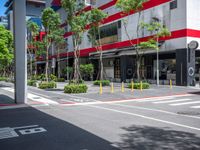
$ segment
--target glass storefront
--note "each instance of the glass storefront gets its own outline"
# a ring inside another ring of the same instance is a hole
[[[176,78],[176,60],[174,59],[167,59],[163,60],[159,60],[159,76],[160,80],[171,80],[169,79],[175,80]],[[158,61],[154,60],[154,75],[153,73],[154,79],[156,79],[156,75],[157,65],[156,65],[157,63],[156,62]]]

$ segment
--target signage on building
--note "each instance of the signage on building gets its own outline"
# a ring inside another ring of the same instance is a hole
[[[189,67],[188,72],[189,76],[192,76],[190,77],[194,76],[195,72],[194,68],[193,67]]]
[[[199,44],[197,41],[191,41],[188,45],[189,50],[190,49],[193,49],[194,50],[198,48]]]

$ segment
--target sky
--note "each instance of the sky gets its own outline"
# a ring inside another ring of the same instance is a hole
[[[7,0],[0,0],[0,16],[5,16],[4,11],[5,13],[6,7],[5,9],[4,5]]]

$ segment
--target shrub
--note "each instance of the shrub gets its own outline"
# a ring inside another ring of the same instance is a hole
[[[87,85],[85,84],[68,84],[68,85],[64,87],[64,93],[86,93],[88,89]]]
[[[39,88],[42,89],[56,88],[57,86],[57,84],[56,83],[51,81],[52,82],[42,82],[39,84]]]
[[[110,81],[108,80],[104,80],[100,81],[102,80],[97,80],[92,83],[95,85],[100,85],[101,82],[102,84],[102,86],[109,86],[110,85]]]
[[[71,80],[70,79],[69,84],[76,84],[76,81],[75,80]],[[78,83],[80,84],[84,84],[84,80],[79,80]]]
[[[36,88],[36,85],[37,81],[35,80],[28,80],[27,83],[29,86],[35,86]]]
[[[92,76],[94,72],[94,68],[93,64],[83,64],[85,65],[81,64],[80,67],[80,71],[82,76],[85,77],[87,76],[92,77]]]
[[[0,81],[7,81],[9,79],[5,77],[0,77]]]
[[[49,77],[51,81],[56,81],[57,79],[58,78],[54,75],[52,73]]]
[[[39,80],[44,81],[45,79],[45,74],[42,74],[38,75],[34,75],[32,78],[32,80]]]
[[[149,89],[150,88],[150,84],[146,82],[145,82],[143,83],[142,84],[142,89]],[[139,83],[134,83],[134,89],[140,89],[141,88],[141,84]],[[130,82],[128,85],[128,88],[132,88],[132,86]]]
[[[60,82],[65,82],[65,79],[63,78],[57,78],[57,80],[55,81]]]

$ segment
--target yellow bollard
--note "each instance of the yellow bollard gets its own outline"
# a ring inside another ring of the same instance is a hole
[[[170,80],[170,89],[172,89],[172,84],[173,86],[172,80]]]
[[[134,92],[134,83],[135,82],[131,81],[131,91]]]
[[[100,82],[100,92],[98,93],[102,94],[103,92],[102,86],[102,82]]]
[[[124,82],[122,82],[121,88],[121,92],[124,92]]]
[[[143,84],[141,80],[140,82],[140,90],[142,93],[143,89]]]
[[[111,86],[111,93],[114,93],[114,86],[112,81]]]

